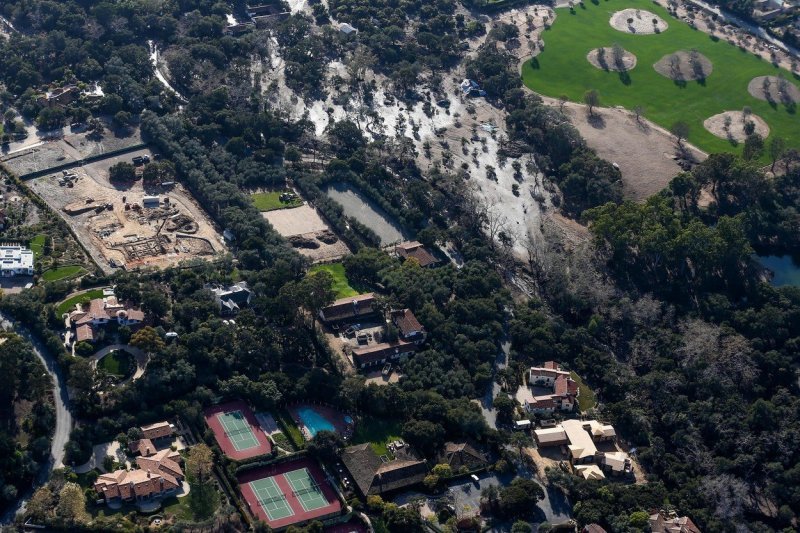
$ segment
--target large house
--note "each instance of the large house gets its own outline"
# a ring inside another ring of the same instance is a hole
[[[408,241],[396,245],[395,249],[398,256],[406,260],[412,258],[416,260],[422,268],[432,266],[439,262],[424,246],[424,245],[417,241]]]
[[[428,471],[426,463],[417,458],[403,447],[395,451],[395,459],[386,461],[376,454],[369,443],[347,447],[343,450],[341,459],[355,483],[362,496],[377,495],[406,488],[422,482]]]
[[[425,331],[423,327],[410,309],[403,309],[401,310],[394,310],[390,312],[390,317],[392,322],[398,330],[400,338],[405,341],[420,344],[425,341]]]
[[[252,297],[252,291],[249,289],[246,281],[242,281],[228,287],[209,287],[220,310],[220,314],[224,316],[236,315],[241,309],[249,305]]]
[[[577,383],[570,376],[570,372],[562,370],[559,364],[553,361],[547,361],[543,366],[529,368],[528,387],[521,387],[517,394],[517,399],[530,414],[548,414],[557,410],[564,411],[570,411],[574,408],[579,390]],[[551,390],[548,394],[534,394],[533,387],[547,388]]]
[[[95,491],[108,503],[119,501],[140,501],[152,498],[171,495],[180,489],[184,475],[179,463],[181,459],[179,453],[170,449],[165,449],[146,456],[136,458],[137,469],[129,470],[120,470],[99,475],[94,485]]]
[[[534,430],[534,436],[538,446],[542,447],[566,445],[573,468],[577,474],[587,479],[601,479],[605,477],[605,471],[614,474],[629,474],[631,470],[631,463],[627,454],[619,451],[609,452],[604,452],[597,449],[596,442],[616,441],[616,433],[613,426],[593,420],[585,421],[571,419],[564,421],[552,428]]]
[[[673,511],[668,512],[664,510],[655,510],[650,512],[649,520],[650,530],[654,533],[701,533],[700,529],[696,526],[690,518],[686,516],[680,517]]]
[[[448,464],[455,472],[465,467],[469,470],[473,470],[484,467],[488,464],[488,460],[484,454],[468,443],[464,442],[457,443],[451,442],[446,442],[443,450],[437,458],[437,464]]]
[[[376,300],[373,293],[368,293],[351,297],[342,298],[335,301],[330,305],[320,310],[319,315],[322,321],[328,323],[334,323],[348,320],[359,319],[374,314],[377,310],[375,306]]]
[[[391,363],[406,361],[410,355],[416,352],[417,348],[417,343],[401,341],[393,343],[381,343],[369,345],[352,349],[352,356],[354,365],[360,369]]]
[[[129,442],[129,449],[136,455],[147,456],[156,452],[157,448],[153,441],[164,441],[161,439],[168,439],[172,437],[174,433],[174,426],[166,421],[162,421],[156,423],[139,427],[143,435],[141,439]]]
[[[144,319],[143,311],[121,304],[114,295],[110,295],[102,298],[97,298],[84,305],[77,304],[77,309],[69,314],[69,324],[75,328],[76,342],[93,342],[95,338],[95,329],[104,326],[113,321],[122,326],[131,326],[140,324]]]
[[[11,277],[19,275],[26,275],[30,276],[34,274],[34,253],[29,249],[18,245],[2,244],[0,247],[0,276],[5,277]]]

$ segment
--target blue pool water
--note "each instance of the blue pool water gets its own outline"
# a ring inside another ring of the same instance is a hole
[[[326,418],[311,407],[301,407],[297,412],[303,424],[308,430],[313,438],[319,431],[335,431],[334,425]]]
[[[771,281],[773,286],[783,286],[787,285],[800,286],[800,262],[788,254],[783,256],[761,256],[758,258],[761,264],[773,272],[774,276]]]

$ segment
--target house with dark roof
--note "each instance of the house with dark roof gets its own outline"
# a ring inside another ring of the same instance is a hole
[[[437,464],[448,464],[455,472],[464,467],[470,470],[481,468],[487,465],[488,460],[484,454],[468,443],[464,442],[461,443],[447,442],[442,451],[437,458]]]
[[[402,448],[395,451],[395,459],[387,460],[378,456],[374,451],[369,443],[346,447],[342,453],[341,459],[362,496],[378,495],[406,488],[422,482],[428,471],[426,463],[418,458],[409,450]]]
[[[420,344],[425,341],[425,331],[423,327],[410,309],[403,309],[401,310],[394,310],[390,312],[390,317],[392,322],[398,330],[400,338],[405,341]]]
[[[211,286],[207,286],[211,291],[222,316],[229,316],[236,315],[243,308],[249,306],[252,296],[252,291],[249,289],[246,281],[242,281],[228,287]]]
[[[411,259],[412,258],[418,262],[421,267],[432,267],[440,261],[426,249],[423,244],[417,241],[408,241],[396,245],[395,250],[396,254],[405,260]]]
[[[373,292],[339,299],[319,311],[320,320],[326,323],[334,323],[349,320],[360,319],[374,314],[378,311],[375,305],[376,301]]]
[[[352,357],[354,365],[360,369],[378,366],[388,363],[403,362],[417,350],[417,344],[411,342],[400,341],[393,343],[378,343],[352,349]]]

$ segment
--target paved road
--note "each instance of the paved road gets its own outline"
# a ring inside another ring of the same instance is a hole
[[[4,329],[13,330],[31,343],[34,352],[42,362],[53,379],[55,406],[56,424],[51,447],[51,457],[49,462],[42,467],[34,482],[34,488],[44,484],[47,480],[52,470],[63,467],[64,448],[69,439],[73,423],[72,416],[69,410],[69,401],[66,383],[66,378],[58,364],[57,360],[38,339],[34,337],[24,328],[18,324],[13,323],[0,312],[0,328]],[[31,490],[21,496],[16,507],[0,518],[0,524],[6,524],[12,522],[17,512],[24,511],[27,500],[34,490]]]
[[[501,391],[501,387],[495,380],[493,375],[492,381],[480,403],[483,415],[488,425],[493,429],[497,429],[496,422],[496,412],[493,406],[493,400]],[[500,351],[497,356],[495,363],[495,371],[504,369],[507,366],[510,348],[510,342],[506,340],[502,342]]]
[[[793,47],[787,45],[771,35],[763,28],[754,23],[741,18],[729,12],[723,10],[702,0],[686,0],[699,7],[715,14],[723,20],[746,30],[762,39],[767,41],[783,50],[788,52],[796,57],[800,57],[800,51]]]

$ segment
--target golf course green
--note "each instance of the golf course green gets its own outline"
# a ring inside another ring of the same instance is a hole
[[[664,8],[647,0],[587,0],[582,7],[576,4],[573,11],[568,8],[558,8],[551,28],[543,32],[544,51],[524,64],[522,72],[524,84],[539,94],[556,98],[566,96],[570,101],[582,102],[586,91],[593,89],[599,93],[601,107],[622,106],[631,110],[642,105],[646,118],[668,129],[677,121],[684,121],[690,125],[689,141],[706,152],[741,152],[743,143],[735,146],[727,140],[715,136],[703,128],[703,120],[724,111],[736,111],[748,106],[770,126],[770,137],[777,136],[785,138],[789,147],[800,147],[800,118],[795,107],[759,100],[748,93],[748,83],[757,76],[783,74],[791,83],[798,84],[797,76],[722,40],[718,40],[670,16]],[[687,51],[696,49],[713,63],[713,71],[705,80],[676,82],[656,72],[652,66],[663,57],[681,50]],[[616,30],[608,22],[614,13],[627,8],[646,10],[664,19],[670,26],[662,33],[636,35]],[[622,73],[598,69],[587,60],[587,54],[597,47],[611,47],[615,42],[636,56],[637,64],[632,70]]]

